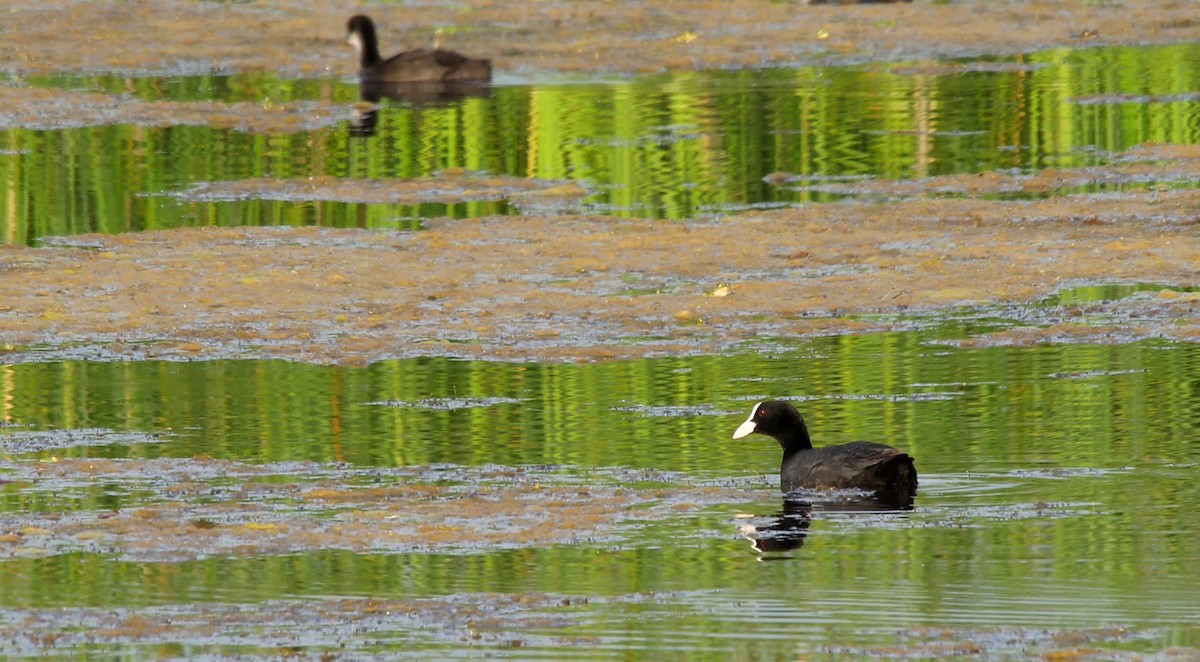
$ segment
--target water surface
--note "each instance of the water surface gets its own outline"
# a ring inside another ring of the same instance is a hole
[[[1110,657],[1200,648],[1200,518],[1195,515],[1200,354],[1195,344],[1160,341],[974,347],[981,333],[1070,319],[1119,325],[1127,320],[1099,304],[1162,288],[1154,283],[1090,283],[1030,305],[900,316],[913,332],[764,340],[725,355],[576,364],[503,363],[424,358],[348,367],[255,360],[195,362],[40,361],[31,347],[0,374],[0,655],[163,657],[319,654],[352,656],[749,659],[1075,655],[1097,650]],[[108,76],[38,78],[7,83],[29,93],[50,91],[50,105],[14,104],[0,114],[0,242],[33,246],[45,237],[201,226],[312,225],[419,231],[430,218],[579,212],[664,219],[716,217],[758,208],[909,195],[855,184],[1110,166],[1140,143],[1198,144],[1196,45],[1046,51],[1014,58],[787,70],[685,73],[623,80],[505,83],[461,100],[384,102],[368,127],[350,81],[281,79],[261,74],[167,78]],[[786,502],[777,494],[779,450],[769,439],[733,441],[729,435],[755,402],[773,396],[796,400],[820,444],[862,438],[891,442],[917,457],[922,487],[913,510],[863,509],[843,495]],[[405,204],[310,199],[300,183],[279,199],[188,196],[197,186],[252,180],[423,179],[444,171],[579,185],[551,204],[483,194],[459,183],[450,200]],[[1193,186],[1188,177],[1122,175],[1012,196],[1107,193],[1157,186]],[[929,189],[911,195],[966,195]]]
[[[1197,144],[1198,73],[1196,45],[1046,51],[1009,59],[762,71],[694,72],[594,83],[583,81],[496,85],[483,94],[449,102],[385,102],[368,136],[357,135],[350,122],[358,86],[344,81],[283,80],[260,74],[159,79],[103,76],[32,79],[29,84],[63,91],[53,115],[0,115],[0,185],[13,194],[0,201],[7,223],[0,241],[28,245],[45,236],[213,225],[299,225],[416,229],[423,219],[540,212],[497,199],[405,205],[312,201],[297,190],[293,200],[180,201],[175,195],[197,184],[260,178],[421,178],[447,169],[582,183],[590,193],[568,211],[673,219],[738,212],[747,208],[831,201],[845,196],[823,184],[1001,171],[1025,173],[1108,164],[1115,154],[1141,143]],[[222,129],[214,114],[223,106],[235,118],[246,106],[290,110],[273,119]],[[1143,188],[1155,182],[1120,176],[1072,186],[1067,192]],[[114,104],[113,117],[93,111],[97,99],[71,97],[85,91]],[[773,173],[788,173],[787,185],[769,183]],[[294,120],[302,119],[322,128],[297,130]],[[179,103],[156,113],[154,103]]]
[[[678,653],[701,657],[871,654],[889,646],[930,656],[949,640],[995,653],[1062,648],[1061,637],[1133,651],[1199,645],[1197,539],[1194,432],[1200,421],[1197,347],[1159,342],[966,349],[941,344],[959,333],[952,326],[933,333],[895,333],[783,343],[777,353],[565,365],[483,363],[443,359],[388,361],[360,368],[310,366],[276,361],[37,363],[5,367],[0,504],[10,525],[0,546],[5,581],[0,592],[9,625],[69,610],[34,630],[59,633],[76,651],[83,643],[61,628],[93,621],[116,632],[98,650],[135,650],[161,638],[190,653],[268,652],[281,631],[318,630],[303,649],[452,655],[519,648],[529,655],[604,657],[627,648],[652,657]],[[259,526],[318,527],[329,518],[354,518],[379,506],[370,497],[346,509],[304,496],[316,489],[349,492],[421,485],[444,491],[407,496],[387,505],[393,518],[432,499],[467,513],[474,497],[514,490],[526,510],[568,514],[560,506],[633,495],[616,521],[598,521],[573,543],[554,542],[559,531],[582,523],[546,519],[544,537],[465,545],[450,538],[429,547],[394,553],[330,549],[313,534],[313,546],[284,554],[187,549],[177,561],[149,561],[157,551],[131,528],[122,537],[55,536],[71,517],[103,521],[153,509],[223,527],[249,502]],[[922,472],[922,490],[911,512],[848,512],[826,503],[788,518],[777,490],[778,447],[768,439],[733,441],[729,434],[757,399],[781,396],[796,398],[820,441],[882,438],[912,451]],[[777,529],[773,552],[755,551],[748,528]],[[61,475],[54,464],[120,461]],[[177,467],[155,476],[154,458],[176,458]],[[177,624],[169,636],[149,626],[169,617]],[[21,634],[12,652],[41,650]],[[254,606],[249,620],[237,605]]]

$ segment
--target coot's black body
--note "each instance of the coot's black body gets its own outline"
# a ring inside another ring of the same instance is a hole
[[[454,51],[438,49],[416,49],[399,53],[385,60],[380,56],[374,22],[366,15],[355,15],[348,21],[348,42],[356,48],[360,57],[360,81],[374,83],[477,83],[490,81],[492,72],[490,59],[471,59]]]
[[[873,492],[876,498],[889,503],[909,503],[916,494],[918,482],[916,469],[909,455],[891,446],[873,442],[857,441],[846,444],[813,448],[804,420],[791,404],[780,401],[767,401],[756,404],[749,417],[734,433],[735,440],[755,432],[773,437],[780,443],[784,452],[781,467],[781,489],[786,493],[802,488],[825,489],[855,489]]]

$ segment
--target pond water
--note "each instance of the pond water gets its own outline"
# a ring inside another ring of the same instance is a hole
[[[698,72],[597,83],[499,84],[482,95],[446,103],[392,102],[376,114],[370,136],[356,135],[347,116],[359,89],[347,81],[282,80],[262,74],[164,79],[94,76],[33,79],[28,84],[62,91],[63,97],[40,104],[24,102],[1,114],[0,184],[9,194],[0,199],[0,243],[32,244],[42,237],[208,225],[306,225],[415,229],[430,216],[470,217],[532,211],[495,198],[399,204],[315,200],[303,190],[286,190],[271,198],[215,200],[178,197],[200,184],[267,177],[301,181],[312,177],[415,178],[451,169],[582,183],[590,193],[571,209],[586,212],[675,219],[767,206],[839,199],[825,184],[876,178],[906,179],[1010,169],[1021,172],[1109,163],[1115,153],[1145,142],[1200,143],[1199,46],[1057,50],[994,61],[761,71]],[[1146,186],[1143,180],[1082,184],[1085,191]],[[244,117],[278,108],[295,109],[252,122]],[[771,185],[764,177],[788,172],[787,185]],[[338,112],[305,104],[332,103]],[[297,116],[321,126],[298,126]]]
[[[1068,308],[1157,292],[1160,284],[1096,284],[1068,290],[1021,311],[969,310],[912,319],[912,331],[802,339],[764,339],[731,354],[575,364],[504,363],[425,358],[350,367],[267,361],[149,362],[28,361],[0,369],[0,655],[150,657],[244,655],[733,659],[1083,655],[1194,654],[1200,645],[1200,517],[1190,505],[1199,501],[1200,346],[1166,341],[976,347],[966,341],[988,330],[1046,323]],[[309,225],[419,231],[427,218],[569,211],[681,220],[765,206],[834,203],[853,195],[825,184],[1100,165],[1145,142],[1200,143],[1200,49],[1179,46],[1047,51],[1013,59],[759,72],[702,72],[613,81],[503,82],[485,94],[449,102],[387,102],[372,119],[351,118],[358,87],[344,81],[290,81],[257,74],[169,79],[92,76],[8,81],[62,94],[43,115],[0,110],[1,243],[36,246],[45,237],[212,225]],[[772,441],[729,438],[755,402],[771,396],[797,400],[819,444],[863,438],[891,442],[916,456],[922,485],[913,510],[866,509],[845,494],[785,502],[778,493],[779,448]],[[424,178],[448,169],[581,184],[587,192],[544,211],[497,195],[390,204],[312,199],[297,187],[271,198],[187,195],[205,184],[255,179]],[[268,109],[339,108],[298,129],[280,119],[242,125],[212,122],[212,101]],[[1132,179],[1082,184],[1089,191],[1164,185]]]
[[[1078,647],[1138,651],[1200,645],[1200,544],[1194,435],[1200,420],[1200,347],[1158,342],[975,349],[955,347],[961,325],[931,331],[780,342],[778,352],[576,365],[507,364],[438,359],[387,361],[359,368],[253,361],[178,363],[28,363],[4,368],[0,502],[8,538],[0,547],[1,650],[17,654],[45,650],[45,637],[74,652],[270,653],[289,644],[303,651],[457,656],[520,647],[520,656],[602,657],[627,649],[658,656],[761,657],[862,654],[946,655],[955,650],[1006,654]],[[830,503],[788,508],[777,493],[779,450],[772,440],[734,441],[729,436],[757,398],[798,397],[818,440],[883,439],[902,445],[916,456],[923,481],[914,511],[847,512]]]

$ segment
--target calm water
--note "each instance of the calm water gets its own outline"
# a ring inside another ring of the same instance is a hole
[[[1200,646],[1200,492],[1195,477],[1200,458],[1200,346],[1160,342],[963,349],[955,341],[1015,322],[1001,313],[968,311],[913,323],[921,331],[776,342],[731,355],[564,365],[482,363],[445,359],[393,360],[355,369],[260,361],[176,363],[58,362],[0,365],[0,656],[45,654],[149,657],[344,653],[352,656],[754,659],[899,655],[936,658],[982,651],[1000,657],[1099,648],[1113,655]],[[762,177],[783,170],[817,182],[1094,165],[1139,142],[1200,143],[1200,48],[1185,46],[1047,52],[996,62],[784,71],[694,73],[593,84],[497,85],[489,95],[442,105],[386,104],[369,136],[354,135],[347,122],[285,136],[195,125],[21,125],[0,111],[0,243],[35,245],[42,237],[208,225],[301,225],[417,229],[425,218],[513,213],[506,201],[408,206],[303,201],[184,202],[173,195],[198,183],[262,177],[422,177],[446,168],[581,182],[592,192],[582,211],[672,219],[733,212],[747,207],[836,201],[836,195],[767,186]],[[778,447],[768,440],[735,442],[728,437],[755,401],[776,395],[797,399],[820,443],[867,437],[900,445],[916,456],[923,480],[915,509],[901,513],[786,508],[777,492]],[[594,513],[545,519],[545,537],[503,538],[512,519],[495,518],[500,542],[474,543],[431,535],[428,547],[357,550],[296,532],[374,513],[369,502],[334,507],[303,496],[410,486],[418,496],[391,501],[387,515],[518,487],[529,512],[630,497],[611,523]],[[343,81],[291,81],[243,75],[166,80],[105,77],[37,79],[27,84],[149,101],[354,102],[358,88]],[[247,531],[280,526],[304,544],[283,553],[245,546],[217,553],[203,546],[198,532],[225,528],[246,504],[260,509]],[[87,529],[141,516],[184,531],[169,541],[185,558],[161,559],[130,532],[123,544]],[[1045,307],[1119,298],[1158,285],[1080,287],[1043,302]],[[746,537],[752,527],[777,550],[757,552]],[[579,524],[588,532],[567,542],[554,536]]]
[[[222,555],[173,563],[138,561],[135,548],[91,554],[71,541],[43,542],[49,554],[0,545],[0,603],[9,622],[95,619],[91,607],[121,607],[145,622],[248,607],[267,615],[332,598],[352,601],[409,599],[483,605],[494,622],[474,641],[460,612],[344,633],[338,623],[307,612],[291,625],[314,631],[310,652],[339,643],[349,651],[499,652],[518,640],[523,655],[603,657],[626,647],[657,655],[769,657],[864,652],[871,646],[906,645],[917,655],[926,639],[961,638],[1003,652],[995,637],[1035,650],[1044,629],[1127,628],[1112,646],[1145,651],[1200,644],[1200,540],[1195,433],[1200,421],[1200,347],[1152,342],[1108,346],[960,349],[943,343],[963,334],[952,326],[935,332],[870,335],[793,343],[773,356],[755,354],[578,365],[505,364],[423,359],[348,368],[265,362],[23,364],[5,367],[0,384],[4,405],[0,471],[0,507],[7,519],[35,512],[88,519],[165,500],[137,480],[85,479],[69,484],[28,477],[40,466],[73,458],[215,458],[268,468],[265,479],[306,484],[357,470],[376,469],[389,484],[428,481],[428,476],[385,473],[407,467],[444,466],[450,483],[473,480],[498,467],[531,467],[545,484],[625,484],[629,489],[682,490],[701,485],[740,485],[741,496],[651,521],[628,521],[600,542],[385,554],[320,549],[282,555]],[[896,513],[849,513],[819,509],[803,518],[798,549],[760,555],[737,532],[745,523],[777,525],[783,506],[773,484],[779,451],[773,442],[734,442],[728,437],[754,400],[783,395],[799,397],[812,427],[824,440],[890,439],[915,453],[924,479],[915,511]],[[269,652],[271,636],[253,632],[236,642],[180,634],[184,652]],[[52,432],[74,429],[78,440],[65,442]]]
[[[815,183],[868,177],[907,178],[1008,169],[1026,170],[1104,164],[1109,154],[1143,142],[1200,143],[1200,46],[1047,51],[1011,60],[958,63],[953,67],[887,65],[853,68],[689,73],[599,84],[497,85],[488,95],[436,106],[393,103],[379,112],[372,137],[353,137],[348,121],[294,134],[268,135],[190,125],[78,125],[66,96],[62,118],[33,129],[0,112],[0,185],[9,194],[0,198],[0,243],[31,244],[45,236],[208,225],[323,225],[335,227],[418,228],[423,218],[483,216],[514,211],[503,201],[407,206],[305,201],[182,202],[172,195],[198,183],[262,177],[422,177],[447,168],[584,183],[592,192],[580,211],[667,218],[733,211],[756,205],[780,205],[833,199],[832,194],[764,184],[764,175],[783,170]],[[357,85],[339,81],[289,81],[248,73],[240,76],[181,78],[69,77],[32,80],[38,86],[97,92],[128,101],[243,102],[266,105],[323,100],[348,104],[358,99]]]

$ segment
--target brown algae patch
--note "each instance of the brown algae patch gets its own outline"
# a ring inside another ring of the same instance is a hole
[[[270,357],[318,363],[365,362],[397,357],[444,355],[489,359],[582,360],[719,351],[761,339],[906,328],[905,315],[977,307],[1028,305],[1068,284],[1137,282],[1197,286],[1200,240],[1195,231],[1200,190],[1182,189],[1016,201],[922,198],[890,202],[856,202],[744,213],[723,218],[674,222],[587,216],[516,216],[430,221],[427,232],[377,232],[315,228],[210,228],[72,238],[53,248],[0,247],[0,355],[9,361],[46,360],[51,357],[168,359]],[[1148,337],[1200,339],[1200,309],[1184,293],[1128,302],[1147,315],[1111,342]],[[1062,318],[1062,339],[1105,342],[1093,320]]]
[[[435,176],[417,179],[372,178],[362,179],[327,177],[313,177],[302,179],[263,178],[216,182],[202,182],[174,195],[185,201],[209,202],[254,199],[285,201],[330,201],[416,205],[429,202],[450,203],[473,201],[534,198],[548,196],[582,198],[588,194],[585,188],[576,184],[469,172],[459,169],[448,169],[438,172]]]
[[[31,88],[0,85],[0,128],[14,128],[48,130],[119,124],[158,127],[181,125],[201,125],[259,134],[291,134],[335,125],[353,118],[353,109],[346,105],[307,101],[282,103],[230,103],[203,101],[149,101],[90,92],[44,88]]]
[[[1200,160],[1200,145],[1194,144],[1148,143],[1143,144],[1132,147],[1121,154],[1118,158],[1131,161],[1153,161],[1166,162],[1190,160]]]
[[[52,449],[118,445],[134,447],[165,442],[170,440],[168,435],[154,434],[132,431],[118,431],[100,428],[94,429],[72,429],[43,431],[21,430],[0,430],[0,456],[25,453],[42,452]]]
[[[1186,332],[1184,327],[1195,327],[1200,316],[1200,292],[1182,292],[1165,288],[1159,291],[1136,293],[1116,300],[1043,309],[1034,308],[1022,314],[1027,324],[966,339],[942,342],[964,347],[1005,346],[1028,346],[1051,343],[1105,343],[1128,342],[1146,338],[1160,337],[1196,340],[1200,336],[1195,329]]]
[[[269,657],[330,656],[403,657],[406,652],[428,657],[432,654],[420,646],[472,646],[477,655],[525,649],[569,657],[572,650],[595,654],[597,644],[626,632],[607,624],[601,633],[590,634],[589,622],[612,610],[654,609],[653,614],[672,609],[676,617],[702,610],[712,618],[703,593],[640,593],[606,597],[589,597],[529,592],[520,594],[460,593],[449,596],[413,599],[307,597],[303,599],[258,601],[251,610],[243,604],[212,602],[127,609],[107,607],[95,608],[11,609],[0,629],[8,654],[27,655],[87,651],[93,654],[114,648],[128,655],[130,645],[153,647],[159,651],[182,645],[191,653],[257,655]],[[1062,660],[1139,659],[1129,648],[1153,652],[1155,644],[1167,640],[1166,633],[1144,628],[1111,626],[1087,628],[1029,628],[1001,627],[955,628],[923,627],[895,632],[896,644],[828,647],[823,652],[838,656],[939,659],[962,656]],[[1195,659],[1200,651],[1185,646],[1159,650],[1156,659]]]
[[[653,594],[601,598],[535,593],[460,593],[444,597],[403,599],[307,596],[293,600],[258,600],[250,610],[242,603],[200,602],[133,609],[116,607],[57,607],[53,609],[8,609],[0,627],[6,654],[25,655],[109,652],[129,656],[131,646],[148,647],[132,656],[162,657],[163,651],[185,646],[189,657],[201,656],[285,658],[308,657],[324,652],[323,659],[387,657],[409,659],[415,651],[422,658],[437,657],[428,650],[414,650],[412,646],[474,646],[482,651],[512,649],[539,645],[557,648],[594,644],[595,638],[555,638],[556,632],[579,624],[587,608],[613,602],[643,603],[657,600]]]
[[[1190,183],[1200,179],[1200,161],[1171,161],[1167,164],[1135,163],[1072,169],[1050,169],[1024,174],[997,171],[975,174],[955,174],[908,180],[880,179],[828,182],[808,180],[801,176],[783,172],[773,173],[766,178],[767,183],[781,188],[799,191],[811,191],[850,196],[870,196],[891,198],[946,195],[982,196],[987,195],[1028,195],[1047,194],[1096,185],[1113,185]]]
[[[110,606],[9,609],[0,627],[5,653],[18,656],[113,653],[118,654],[147,656],[183,648],[192,656],[295,658],[431,658],[446,647],[465,647],[476,656],[508,657],[513,651],[528,650],[527,656],[572,657],[575,652],[595,658],[604,644],[644,632],[612,615],[636,612],[677,619],[697,615],[703,623],[713,623],[712,594],[639,592],[612,596],[580,596],[538,592],[519,593],[473,592],[426,598],[341,597],[305,596],[301,599],[258,600],[250,610],[245,604],[208,601],[130,609]],[[828,646],[821,652],[837,657],[948,659],[962,656],[1011,659],[1076,660],[1141,659],[1131,648],[1156,659],[1196,660],[1200,649],[1182,646],[1155,649],[1170,642],[1170,633],[1150,628],[1105,626],[1088,628],[922,627],[874,634],[892,636],[894,644]],[[726,607],[745,618],[745,606]]]
[[[514,404],[521,403],[522,399],[498,397],[477,398],[457,397],[450,398],[423,398],[413,401],[388,400],[384,401],[365,403],[367,405],[393,407],[400,407],[447,411],[454,411],[466,409],[491,407],[499,405]]]
[[[1145,143],[1111,156],[1113,163],[1104,166],[1058,169],[1043,169],[1028,173],[1001,171],[933,176],[914,179],[876,179],[858,178],[846,181],[828,181],[782,171],[772,173],[763,178],[766,183],[775,187],[799,191],[812,191],[839,195],[895,198],[925,196],[956,195],[968,196],[1049,194],[1098,185],[1153,185],[1190,184],[1200,178],[1200,146],[1152,143]]]
[[[1139,648],[1153,650],[1155,642],[1164,640],[1164,633],[1148,629],[1109,626],[1088,628],[1046,628],[988,627],[968,628],[924,627],[898,632],[895,644],[860,646],[851,645],[828,647],[825,652],[838,656],[913,659],[944,659],[966,657],[1059,660],[1141,659],[1129,650],[1131,644],[1138,644]],[[1183,647],[1166,649],[1158,653],[1166,659],[1194,659],[1200,650]]]
[[[386,553],[419,552],[454,553],[587,542],[619,543],[638,525],[723,503],[743,501],[756,496],[749,490],[696,486],[634,488],[590,474],[586,484],[543,470],[520,468],[411,468],[394,471],[301,463],[259,466],[216,460],[64,460],[3,463],[5,480],[28,496],[46,491],[61,498],[120,480],[121,489],[137,496],[119,510],[13,514],[0,525],[0,558],[45,556],[83,551],[110,554],[126,560],[180,562],[215,556],[275,555],[327,549]]]

